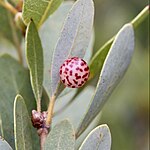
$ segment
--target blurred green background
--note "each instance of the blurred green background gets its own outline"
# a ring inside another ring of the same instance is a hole
[[[139,26],[135,32],[135,50],[132,62],[124,78],[111,96],[106,104],[103,109],[102,117],[100,119],[100,124],[105,123],[109,125],[112,135],[112,150],[149,150],[148,146],[149,140],[148,141],[149,129],[148,130],[149,122],[149,62],[149,49],[148,45],[149,41],[148,34],[149,33],[148,26],[148,19]],[[140,0],[125,0],[127,1],[119,0],[95,0],[96,13],[95,20],[95,31],[96,37],[95,42],[94,51],[98,50],[104,43],[117,33],[120,28],[126,23],[130,22],[148,3],[148,1]]]

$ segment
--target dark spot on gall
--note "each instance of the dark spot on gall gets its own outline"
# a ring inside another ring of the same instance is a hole
[[[83,71],[80,67],[79,71],[80,69],[80,72],[84,72]]]
[[[83,69],[85,70],[83,71],[88,71],[90,69],[87,67]]]
[[[82,78],[84,78],[89,74],[87,73],[83,75]]]
[[[80,65],[83,66],[85,65],[82,61]]]
[[[77,81],[73,79],[74,83],[77,84],[79,83]]]
[[[65,71],[68,71],[70,69],[66,68],[65,67]]]
[[[72,69],[70,72],[70,76],[72,76]]]
[[[72,84],[69,80],[69,76],[66,76],[66,78],[69,84],[72,85]]]
[[[81,69],[79,68],[78,66],[76,69],[77,71]]]
[[[81,79],[81,76],[76,76],[77,81],[79,79]]]

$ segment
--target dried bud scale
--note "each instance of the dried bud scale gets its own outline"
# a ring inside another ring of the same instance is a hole
[[[32,110],[32,116],[31,120],[34,127],[38,129],[43,128],[48,128],[46,129],[50,128],[46,126],[46,122],[47,114],[49,114],[45,111],[42,112],[42,113],[35,110]]]

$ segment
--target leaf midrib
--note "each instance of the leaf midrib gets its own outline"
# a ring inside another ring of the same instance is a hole
[[[87,6],[86,2],[88,1],[84,0],[84,2],[81,14],[80,19],[80,20],[77,30],[76,35],[73,42],[74,44],[77,38],[77,36],[79,32],[79,28],[81,24],[84,13],[85,7],[86,4]],[[72,53],[72,49],[73,50],[75,45],[73,44],[70,51],[69,55],[73,54]],[[82,5],[82,4],[81,3],[81,5]]]
[[[35,96],[37,99],[36,98],[37,102],[40,98],[40,96],[38,88],[39,82],[38,84],[38,80],[37,77],[38,79],[37,66],[37,59],[36,50],[35,43],[34,36],[30,36],[32,37],[33,47],[33,52],[35,60],[34,58],[35,61],[34,66],[35,77],[36,75],[35,80],[35,84],[36,82],[35,89],[36,87]],[[33,88],[34,87],[34,83],[31,84],[33,84]],[[31,71],[32,73],[32,68]],[[32,81],[33,82],[33,78]],[[37,96],[36,94],[37,92]],[[33,32],[32,31],[32,33],[33,33]]]
[[[41,19],[40,20],[40,21],[37,26],[38,26],[38,29],[43,22],[47,16],[49,10],[53,1],[54,0],[50,0],[47,7],[46,8],[44,14],[43,14]]]
[[[82,11],[80,14],[80,21],[76,30],[75,38],[74,39],[71,47],[69,52],[68,57],[70,55],[74,47],[74,44],[77,38],[77,36],[79,32],[79,28],[81,24],[81,21],[83,17],[83,14],[85,7],[86,4],[83,4]],[[84,1],[85,1],[86,0],[84,0]],[[82,6],[82,3],[81,4]]]
[[[61,138],[63,134],[62,130],[63,132],[62,128],[59,133],[60,133],[59,136],[57,147],[57,150],[59,150],[60,146],[60,144]]]

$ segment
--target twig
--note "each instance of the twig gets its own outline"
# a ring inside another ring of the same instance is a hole
[[[11,29],[12,27],[12,32],[13,38],[16,48],[19,60],[20,64],[23,64],[23,60],[22,53],[21,43],[20,43],[17,35],[16,30],[14,26],[12,19],[10,22]]]
[[[57,97],[53,96],[52,96],[50,100],[50,102],[48,108],[48,113],[46,123],[47,126],[50,126],[51,122],[52,122],[53,112],[55,102],[55,98]]]
[[[40,136],[40,150],[43,150],[44,148],[44,144],[48,134],[48,130],[45,128],[43,128],[41,133]]]
[[[38,100],[37,103],[37,111],[40,112],[41,112],[41,100]]]
[[[40,146],[41,150],[43,150],[45,141],[48,134],[48,130],[50,127],[52,121],[53,113],[54,106],[55,102],[55,96],[52,96],[50,100],[50,102],[48,108],[48,112],[46,122],[46,127],[41,129],[39,129],[40,135],[39,133],[40,139]]]
[[[17,6],[16,4],[16,8],[20,13],[22,11],[23,1],[24,0],[19,0]]]
[[[18,13],[17,9],[13,7],[10,3],[6,1],[0,0],[0,5],[1,5],[8,10],[13,14],[16,15]]]
[[[19,60],[20,63],[23,64],[22,51],[20,43],[18,38],[16,34],[16,32],[14,28],[14,23],[13,25],[12,21],[10,21],[10,25],[12,29],[14,41],[16,47]],[[18,13],[17,9],[14,8],[11,4],[6,1],[0,0],[0,5],[1,5],[8,10],[13,14],[16,15]]]

